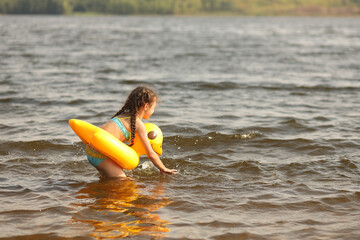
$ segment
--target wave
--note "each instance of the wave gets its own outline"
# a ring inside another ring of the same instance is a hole
[[[82,148],[82,142],[75,143],[71,143],[66,139],[53,139],[51,140],[46,140],[24,141],[1,141],[0,144],[1,144],[0,153],[2,155],[8,155],[14,153],[18,153],[26,155],[37,153],[46,154],[51,154],[51,152],[56,153],[73,152],[77,150]]]
[[[61,107],[66,106],[76,106],[89,105],[93,103],[93,100],[76,99],[65,101],[67,100],[62,100],[42,99],[42,100],[34,98],[27,98],[22,96],[16,97],[18,96],[12,96],[14,97],[10,97],[0,98],[0,104],[17,104],[22,105],[24,104],[29,105],[29,104],[33,105],[37,107],[50,106],[57,106]]]
[[[217,148],[229,149],[234,143],[236,144],[238,140],[248,140],[255,139],[264,135],[260,132],[256,131],[249,131],[244,133],[238,134],[225,134],[218,132],[210,132],[206,134],[202,135],[193,135],[189,136],[183,135],[177,135],[165,137],[166,144],[173,145],[178,147],[184,150],[189,150],[196,148],[196,149],[203,148],[214,148],[219,149]]]
[[[206,134],[198,134],[194,136],[178,135],[164,137],[164,153],[162,160],[166,166],[179,170],[187,180],[192,179],[201,185],[208,180],[222,183],[229,180],[234,181],[243,180],[244,176],[272,178],[271,173],[278,172],[290,179],[303,176],[330,181],[326,174],[332,174],[346,179],[356,175],[360,174],[360,167],[353,156],[337,156],[337,145],[346,144],[346,140],[340,139],[332,142],[301,138],[283,139],[270,138],[261,132],[251,131],[241,133],[226,134],[217,132],[210,132]],[[50,140],[20,141],[1,141],[0,155],[4,156],[4,160],[0,165],[0,169],[8,169],[23,174],[30,170],[31,174],[35,174],[40,170],[44,176],[50,174],[49,169],[53,168],[55,164],[59,171],[69,171],[75,174],[77,172],[81,175],[89,175],[83,171],[91,168],[85,159],[84,146],[80,141],[73,143],[65,139],[50,139]],[[145,163],[132,173],[138,178],[158,177],[158,170],[147,167]],[[316,156],[315,160],[306,160],[306,156]],[[295,155],[295,161],[290,159]],[[96,170],[91,173],[96,175]],[[299,157],[304,160],[298,161]],[[145,161],[149,160],[144,156]]]
[[[181,132],[181,134],[164,137],[164,149],[170,152],[181,152],[185,155],[190,155],[195,152],[210,153],[214,154],[221,153],[225,154],[238,153],[242,152],[246,154],[254,152],[262,153],[265,155],[270,153],[275,157],[277,153],[283,152],[284,157],[288,155],[307,156],[313,156],[317,157],[324,156],[335,156],[338,152],[342,152],[346,149],[356,149],[360,146],[356,139],[333,138],[320,138],[314,137],[322,126],[315,127],[306,125],[308,124],[300,119],[286,119],[277,126],[271,127],[251,127],[243,129],[234,129],[232,133],[225,133],[230,131],[225,129],[223,132],[211,131],[205,134],[197,128],[190,128],[186,130],[173,129],[169,132]],[[328,120],[321,117],[323,122]]]
[[[309,92],[356,92],[360,91],[360,86],[338,86],[325,84],[311,85],[304,85],[284,83],[271,83],[267,82],[254,84],[244,82],[240,79],[233,79],[226,81],[220,81],[216,80],[212,81],[169,81],[166,79],[163,80],[153,81],[152,84],[166,88],[187,89],[191,90],[214,91],[234,90],[239,89],[261,90],[274,91],[286,91],[290,92],[294,95],[299,94],[297,95],[306,94]],[[148,84],[147,80],[132,80],[128,79],[126,80],[122,80],[122,84],[135,85]]]

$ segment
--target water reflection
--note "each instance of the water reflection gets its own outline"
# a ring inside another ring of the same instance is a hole
[[[169,222],[161,219],[154,211],[169,204],[170,200],[164,196],[164,188],[162,182],[152,183],[156,185],[147,186],[143,185],[132,180],[126,180],[109,180],[90,183],[78,192],[76,197],[79,201],[75,207],[81,209],[74,215],[73,220],[76,223],[82,223],[92,228],[90,236],[96,239],[113,238],[121,238],[133,236],[142,236],[163,237],[168,230]]]

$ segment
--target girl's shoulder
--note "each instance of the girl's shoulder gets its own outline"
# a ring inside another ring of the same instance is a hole
[[[136,125],[137,131],[146,131],[146,128],[144,123],[140,118],[136,118]]]
[[[113,118],[116,118],[120,120],[120,121],[129,125],[130,127],[131,123],[131,116],[124,114],[120,114],[122,115],[118,115]],[[142,129],[146,129],[144,123],[140,118],[136,117],[136,128],[137,130]]]

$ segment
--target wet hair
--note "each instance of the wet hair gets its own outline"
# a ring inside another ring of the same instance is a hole
[[[157,101],[157,96],[153,90],[148,87],[141,86],[136,88],[129,94],[129,95],[124,105],[113,117],[116,117],[117,115],[124,114],[130,114],[131,120],[130,119],[131,125],[131,142],[129,146],[132,146],[134,143],[136,127],[136,116],[140,108],[146,104],[147,103],[151,105],[152,104]]]

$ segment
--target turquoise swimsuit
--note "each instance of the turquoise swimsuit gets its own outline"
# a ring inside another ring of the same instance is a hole
[[[103,160],[107,159],[108,157],[102,154],[95,149],[88,145],[87,144],[86,152],[88,161],[95,167],[100,164]],[[129,141],[131,137],[131,133],[129,132],[121,121],[121,119],[126,119],[131,117],[127,117],[119,119],[118,117],[115,117],[111,119],[119,128],[127,141]]]
[[[119,120],[123,119],[127,119],[131,117],[127,117],[119,119],[118,117],[114,117],[113,119],[112,117],[112,121],[116,122],[115,123],[119,128],[124,136],[127,142],[128,140],[129,142],[131,135],[131,134],[126,128],[122,122]]]

